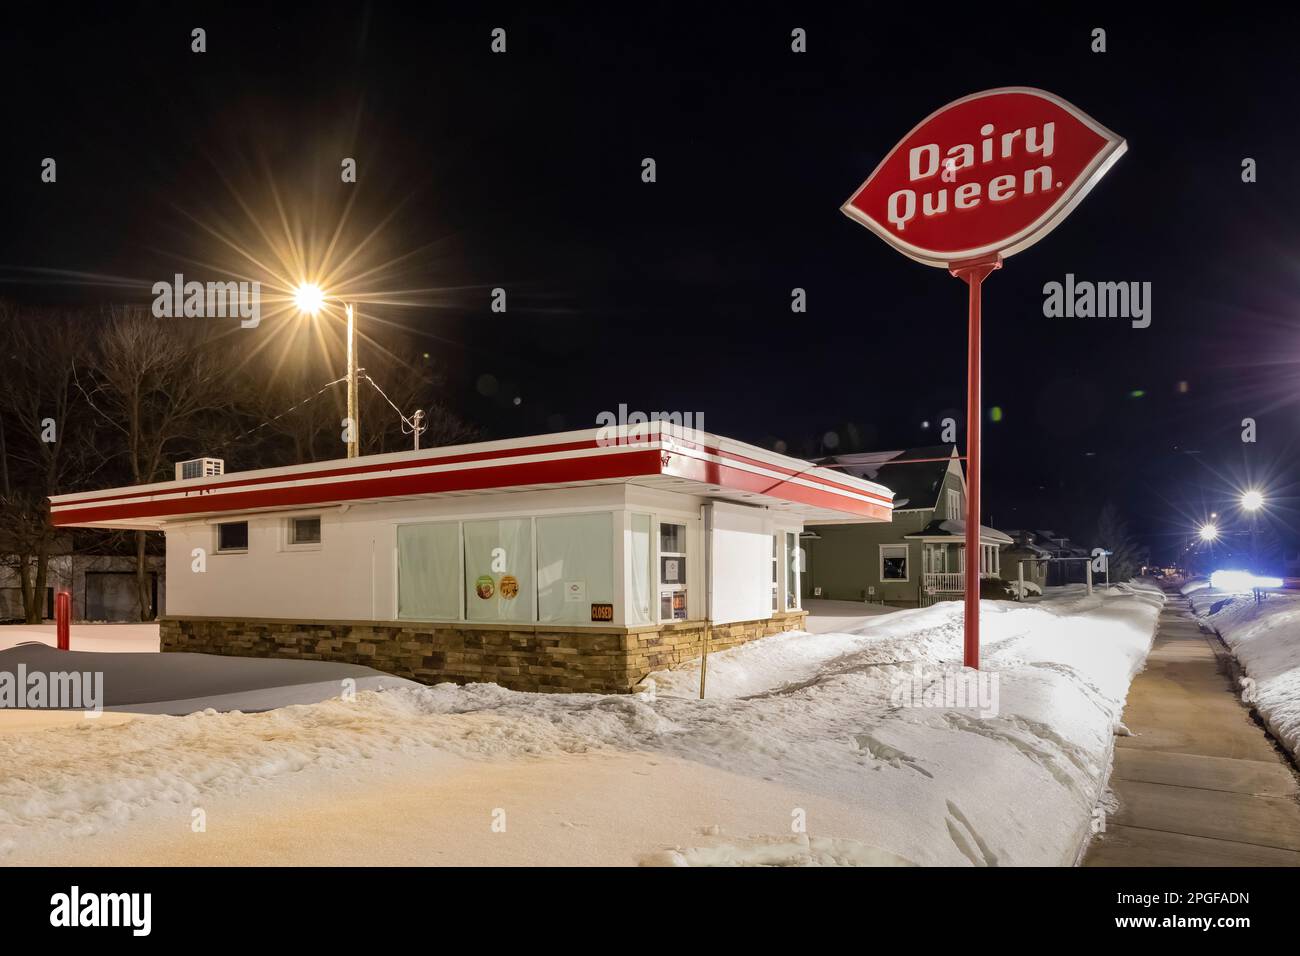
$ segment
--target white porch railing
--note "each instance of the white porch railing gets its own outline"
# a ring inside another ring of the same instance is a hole
[[[964,593],[964,575],[960,572],[932,572],[923,574],[922,586],[924,590],[928,592],[932,590],[936,593]]]

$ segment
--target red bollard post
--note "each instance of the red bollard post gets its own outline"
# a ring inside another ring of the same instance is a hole
[[[55,608],[57,648],[61,650],[70,650],[70,625],[72,605],[71,600],[71,593],[67,591],[59,591],[56,595]]]

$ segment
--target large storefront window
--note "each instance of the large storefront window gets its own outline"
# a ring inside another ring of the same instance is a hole
[[[529,519],[482,520],[464,522],[465,591],[466,619],[472,621],[534,621],[535,602],[531,524]]]
[[[630,522],[630,547],[629,566],[631,581],[631,591],[626,615],[628,626],[639,626],[653,623],[653,554],[651,534],[652,518],[645,514],[632,514]]]
[[[590,623],[601,620],[614,601],[613,566],[611,550],[613,545],[611,515],[599,514],[545,517],[537,518],[537,576],[539,621],[543,623]]]
[[[779,570],[780,566],[778,536],[773,534],[772,541],[771,568],[771,580],[770,584],[771,596],[771,609],[774,613],[779,610]]]
[[[398,617],[403,618],[434,620],[456,620],[460,618],[459,582],[460,533],[458,523],[402,525],[397,528],[398,563]]]

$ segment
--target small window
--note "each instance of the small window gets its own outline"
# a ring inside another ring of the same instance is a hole
[[[660,523],[660,554],[684,555],[686,553],[685,534],[686,530],[685,525],[670,523]]]
[[[880,545],[880,577],[882,581],[901,581],[906,582],[908,578],[908,545]]]
[[[231,522],[218,524],[218,552],[237,551],[246,551],[248,547],[248,524],[245,520],[241,522]]]
[[[292,518],[289,523],[289,545],[312,545],[321,543],[321,520],[319,516]]]
[[[948,520],[959,520],[963,517],[962,508],[961,496],[960,492],[954,489],[948,489],[947,494],[947,502],[946,515]]]

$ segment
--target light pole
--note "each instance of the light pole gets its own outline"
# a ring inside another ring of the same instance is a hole
[[[350,460],[359,456],[359,411],[357,397],[357,385],[356,362],[357,357],[354,310],[351,304],[345,305],[347,321],[347,408],[348,430],[347,456]]]
[[[359,457],[359,404],[357,398],[357,364],[356,325],[353,305],[345,303],[347,338],[346,346],[347,368],[346,379],[347,399],[346,425],[347,429],[347,459]],[[294,300],[300,312],[316,317],[324,306],[325,295],[318,285],[311,283],[301,283],[294,291]]]
[[[1260,573],[1258,547],[1258,514],[1265,502],[1262,492],[1256,489],[1249,489],[1241,495],[1241,504],[1243,508],[1250,516],[1251,549],[1252,573]]]

